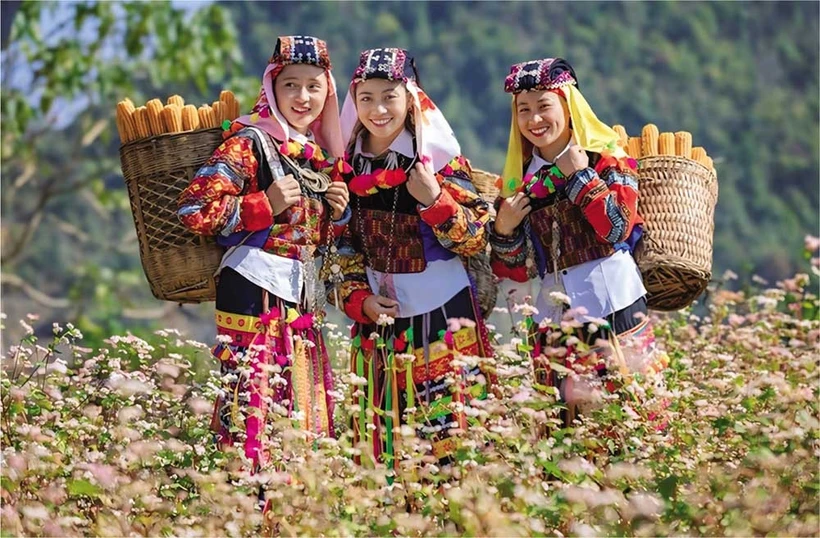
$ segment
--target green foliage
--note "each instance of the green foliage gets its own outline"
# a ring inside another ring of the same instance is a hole
[[[536,2],[228,2],[195,6],[166,2],[23,2],[14,19],[10,43],[3,52],[2,112],[2,273],[15,273],[49,297],[68,300],[69,307],[59,306],[60,316],[74,320],[87,334],[102,337],[125,326],[143,333],[150,323],[123,320],[123,311],[155,307],[141,272],[131,214],[120,172],[113,105],[127,95],[137,102],[177,93],[194,103],[213,101],[221,88],[232,88],[246,109],[252,101],[278,34],[315,34],[328,40],[341,100],[361,49],[378,46],[404,46],[416,53],[423,86],[446,114],[466,153],[477,167],[500,172],[506,150],[510,100],[501,87],[510,64],[534,57],[565,56],[577,69],[581,89],[604,122],[623,124],[632,135],[651,121],[663,131],[688,130],[716,161],[720,190],[715,231],[714,275],[733,267],[744,284],[754,272],[772,281],[791,275],[805,262],[797,255],[803,237],[818,230],[818,114],[819,16],[812,3],[676,2]]]
[[[503,92],[503,80],[511,64],[535,57],[565,57],[575,66],[582,90],[600,118],[611,124],[622,124],[635,136],[645,123],[656,123],[661,131],[690,130],[696,146],[704,146],[716,162],[720,187],[715,236],[715,274],[729,268],[742,269],[745,278],[754,272],[770,280],[792,274],[801,262],[797,254],[804,235],[817,232],[820,197],[818,189],[820,130],[818,115],[820,29],[817,10],[809,3],[603,2],[563,3],[495,2],[331,3],[226,3],[235,15],[248,67],[260,74],[272,50],[276,35],[301,32],[324,37],[328,42],[338,84],[345,90],[361,49],[379,46],[409,47],[415,54],[424,86],[442,108],[474,165],[499,172],[503,166],[510,120],[508,95]]]

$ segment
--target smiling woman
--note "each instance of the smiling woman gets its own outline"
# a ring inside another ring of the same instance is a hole
[[[340,162],[336,170],[346,180],[352,193],[352,219],[339,245],[341,278],[337,304],[353,321],[352,372],[367,381],[367,387],[353,402],[358,407],[352,421],[356,442],[362,444],[367,455],[393,468],[396,434],[399,425],[414,424],[419,435],[431,442],[433,456],[448,462],[458,446],[452,432],[469,426],[462,404],[487,397],[487,380],[478,358],[492,355],[477,299],[476,288],[460,258],[482,253],[486,246],[485,225],[489,218],[488,205],[474,190],[470,165],[460,153],[460,146],[444,116],[419,85],[414,59],[403,49],[389,48],[363,51],[341,114],[350,162]],[[465,356],[474,357],[462,365],[456,361]]]
[[[345,221],[348,195],[344,183],[330,184],[330,156],[341,157],[342,144],[335,87],[325,41],[309,36],[279,37],[274,53],[264,73],[259,98],[250,113],[237,119],[225,134],[226,138],[180,197],[178,214],[183,223],[197,234],[214,235],[222,246],[229,247],[221,261],[216,300],[216,320],[219,343],[212,350],[220,361],[225,384],[213,415],[220,446],[242,444],[252,471],[267,463],[274,406],[278,406],[315,437],[334,436],[331,369],[321,332],[321,306],[314,260],[319,247],[331,241]]]
[[[569,350],[565,366],[580,374],[594,374],[593,382],[607,375],[607,365],[618,364],[626,374],[621,344],[635,350],[642,375],[667,359],[664,354],[656,350],[647,314],[646,290],[632,252],[643,231],[643,221],[638,213],[638,186],[634,162],[617,143],[619,136],[597,118],[579,90],[575,72],[566,60],[549,58],[514,64],[505,82],[505,90],[513,95],[511,130],[497,217],[489,227],[496,275],[524,283],[537,272],[542,284],[536,300],[532,336],[538,384],[558,387],[562,399],[569,404],[566,419],[571,422],[574,403],[594,398],[589,386],[578,382],[578,376],[565,376],[550,367],[551,359],[545,356],[551,327],[559,325],[570,305],[579,326],[576,339],[581,345]],[[598,339],[608,340],[612,346],[598,345]]]

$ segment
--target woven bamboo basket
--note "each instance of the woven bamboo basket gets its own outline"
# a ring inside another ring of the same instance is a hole
[[[636,260],[641,271],[648,294],[647,301],[650,309],[665,311],[674,311],[690,305],[705,289],[711,278],[714,228],[714,215],[718,194],[717,178],[714,171],[695,161],[683,157],[662,155],[640,159],[638,169],[640,198],[640,212],[645,221],[644,235],[636,250]]]
[[[481,197],[489,204],[491,216],[495,217],[495,210],[494,203],[500,191],[496,185],[499,176],[480,169],[472,169],[472,182]]]
[[[120,148],[122,171],[127,187],[138,238],[141,262],[153,295],[158,299],[182,303],[197,303],[215,300],[216,290],[214,274],[221,260],[224,249],[216,244],[214,238],[195,235],[181,224],[176,213],[178,196],[189,184],[193,176],[222,142],[222,129],[214,128],[189,132],[160,135],[127,143]]]

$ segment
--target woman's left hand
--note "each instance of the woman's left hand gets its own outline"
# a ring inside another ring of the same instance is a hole
[[[328,188],[325,195],[328,202],[332,209],[333,209],[332,220],[340,220],[342,217],[349,202],[349,192],[346,183],[342,181],[333,181]]]
[[[556,164],[565,177],[569,177],[574,173],[580,170],[586,169],[589,165],[589,157],[584,149],[573,142],[567,152],[557,159]]]
[[[428,163],[417,162],[415,166],[410,172],[407,182],[407,187],[410,194],[423,206],[428,207],[435,203],[441,192],[441,188],[439,184],[432,166]]]

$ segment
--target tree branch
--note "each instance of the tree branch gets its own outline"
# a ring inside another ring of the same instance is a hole
[[[41,292],[17,275],[12,273],[0,273],[0,285],[7,285],[21,289],[26,295],[40,305],[56,309],[63,309],[70,307],[70,301],[65,298],[55,298]]]

